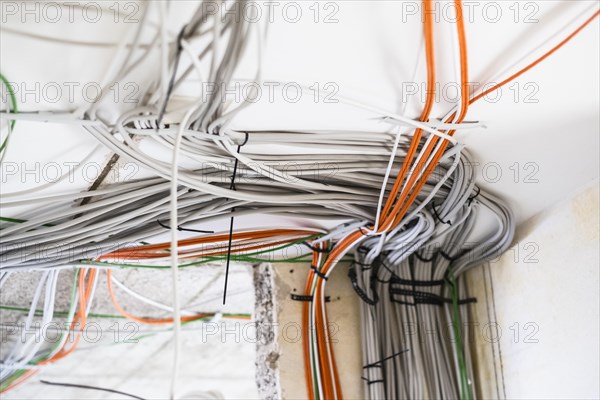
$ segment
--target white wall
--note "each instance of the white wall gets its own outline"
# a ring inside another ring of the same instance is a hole
[[[532,399],[569,398],[600,398],[599,378],[600,374],[599,329],[600,320],[599,271],[600,266],[599,243],[599,187],[597,182],[528,221],[520,227],[513,247],[498,260],[473,272],[471,276],[473,294],[480,300],[474,320],[479,322],[477,340],[481,378],[486,382],[483,394],[487,397],[498,397]]]

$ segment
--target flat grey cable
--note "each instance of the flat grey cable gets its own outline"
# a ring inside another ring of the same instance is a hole
[[[359,285],[366,294],[373,296],[378,293],[379,302],[375,306],[379,311],[373,314],[371,305],[361,301],[361,319],[367,330],[363,330],[363,356],[366,364],[370,365],[377,356],[395,350],[389,338],[398,337],[395,331],[390,332],[390,318],[402,322],[398,327],[402,333],[406,323],[416,325],[419,335],[411,335],[419,340],[407,340],[412,346],[412,356],[395,360],[383,374],[366,371],[365,393],[371,398],[382,398],[381,388],[385,387],[386,396],[398,395],[409,398],[432,397],[458,397],[460,376],[457,365],[457,356],[453,341],[441,335],[437,341],[422,331],[432,329],[439,334],[450,321],[449,305],[442,303],[443,308],[420,303],[414,306],[396,305],[393,314],[389,310],[389,299],[384,288],[391,272],[383,269],[383,275],[377,275],[376,291],[370,291],[371,272],[377,263],[364,264],[364,257],[357,257],[355,268],[363,272],[358,274]],[[381,247],[382,262],[395,267],[393,272],[407,281],[443,281],[445,275],[450,269],[450,263],[457,265],[456,271],[464,271],[469,266],[478,265],[484,260],[510,244],[514,227],[514,221],[508,208],[495,197],[491,201],[487,194],[478,189],[474,190],[474,176],[471,165],[463,153],[461,164],[448,181],[451,185],[445,195],[445,199],[435,207],[435,198],[429,205],[430,215],[435,214],[435,231],[427,233],[433,242],[428,245],[420,243],[421,252],[437,254],[433,259],[434,271],[425,262],[408,253],[415,269],[406,269],[408,265],[400,252],[389,253],[389,244]],[[483,205],[496,215],[499,229],[489,234],[478,244],[468,249],[468,255],[454,254],[470,237],[477,215],[471,208]],[[470,390],[475,391],[472,361],[469,349],[463,349]],[[413,289],[425,293],[429,293],[443,299],[448,294],[446,285],[439,285],[435,291],[433,286]],[[458,278],[458,296],[465,296],[465,281]],[[374,315],[380,315],[376,331],[369,321]],[[378,240],[369,239],[361,246],[367,248],[374,245]],[[466,306],[461,306],[461,321],[466,319]],[[376,340],[375,332],[387,332],[380,340]],[[404,371],[392,379],[391,372],[400,370]],[[412,296],[397,296],[405,303]],[[374,352],[378,346],[383,350]],[[455,257],[451,261],[444,257]],[[384,379],[382,383],[372,381]],[[414,371],[407,375],[406,371]]]

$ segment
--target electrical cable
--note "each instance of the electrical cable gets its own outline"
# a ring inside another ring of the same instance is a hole
[[[38,317],[45,325],[66,312],[54,311],[61,271],[75,270],[67,316],[69,329],[56,344],[28,340],[13,342],[0,363],[0,390],[4,392],[21,384],[40,370],[74,352],[81,339],[81,329],[92,315],[99,275],[105,270],[109,295],[120,316],[145,324],[171,327],[174,346],[170,398],[177,399],[182,323],[220,317],[221,312],[202,313],[191,310],[201,302],[182,307],[179,290],[179,268],[193,268],[214,262],[225,262],[225,288],[230,260],[250,263],[311,261],[302,296],[302,342],[307,393],[310,399],[343,399],[343,389],[329,329],[326,302],[327,282],[338,265],[350,259],[349,276],[360,302],[363,396],[367,398],[477,398],[479,385],[467,331],[461,329],[475,299],[471,298],[464,273],[506,251],[514,239],[515,219],[507,203],[477,185],[473,156],[455,136],[456,131],[483,128],[483,123],[465,120],[472,104],[528,72],[562,48],[600,15],[598,10],[561,41],[530,63],[479,94],[470,94],[468,40],[461,0],[454,0],[454,60],[460,83],[459,103],[448,111],[434,107],[441,61],[436,54],[437,39],[433,0],[423,0],[422,50],[426,64],[426,97],[418,119],[405,117],[405,103],[399,115],[343,96],[339,104],[367,112],[386,127],[376,130],[241,129],[234,124],[237,115],[251,105],[247,96],[239,105],[226,99],[227,89],[184,96],[178,91],[196,74],[201,82],[229,89],[252,44],[257,57],[253,82],[261,83],[263,50],[267,29],[242,17],[243,8],[222,1],[227,13],[210,15],[199,5],[178,31],[170,30],[167,2],[145,3],[140,24],[130,27],[118,43],[45,38],[58,44],[109,48],[113,57],[100,80],[103,89],[148,67],[155,73],[141,79],[137,105],[118,103],[119,113],[111,120],[104,116],[105,96],[74,110],[19,112],[14,91],[4,76],[0,77],[10,99],[0,117],[9,130],[0,148],[2,161],[17,120],[77,127],[97,142],[85,161],[102,149],[112,152],[104,171],[109,173],[120,159],[133,163],[150,175],[127,181],[105,182],[104,175],[88,188],[55,189],[52,183],[2,195],[0,226],[1,250],[0,287],[24,276],[38,278],[24,320],[28,329]],[[127,287],[112,276],[113,269],[169,269],[172,285],[172,305],[163,304]],[[261,227],[234,229],[234,219],[252,216],[284,217],[304,227],[309,219],[338,221],[339,225],[328,231],[312,228]],[[135,316],[119,304],[113,284],[125,293],[170,317]],[[474,238],[474,228],[483,217],[493,217],[494,227]],[[218,232],[214,225],[229,221],[229,231]],[[281,255],[296,246],[301,249],[294,258]],[[9,28],[9,32],[40,40],[38,36]],[[168,243],[156,238],[170,231]],[[155,10],[159,21],[151,21]],[[66,173],[56,183],[66,181]]]

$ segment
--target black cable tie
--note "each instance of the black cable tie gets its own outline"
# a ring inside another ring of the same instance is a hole
[[[444,304],[444,302],[439,300],[433,299],[429,299],[422,298],[418,299],[415,299],[415,306],[418,304],[430,305],[437,306],[443,306]]]
[[[166,229],[170,229],[169,230],[171,229],[170,226],[167,225],[161,222],[160,219],[157,219],[157,223],[162,227]]]
[[[185,231],[201,233],[214,233],[214,231],[208,230],[198,230],[196,229],[184,228],[179,225],[178,225],[177,229],[180,231]]]
[[[408,349],[404,349],[392,355],[370,364],[363,366],[363,369],[378,367],[382,367],[384,362],[394,358],[410,350]]]
[[[318,248],[309,244],[308,242],[302,242],[302,244],[303,244],[308,247],[308,248],[314,252],[319,253],[328,253],[331,251],[331,247],[326,248],[324,249]]]
[[[441,223],[446,224],[452,226],[452,222],[450,220],[446,221],[443,221],[437,211],[435,203],[432,202],[432,206],[435,216]]]
[[[396,276],[395,272],[384,262],[381,259],[380,261],[380,265],[381,265],[393,276],[391,277]]]
[[[177,227],[178,232],[179,231],[184,231],[200,233],[214,233],[214,231],[208,230],[201,230],[186,228],[184,228],[179,225]],[[157,223],[162,227],[170,230],[171,228],[170,226],[163,223],[158,219],[157,218]]]
[[[445,281],[443,279],[439,280],[434,280],[428,281],[418,280],[406,279],[395,276],[391,279],[391,283],[394,284],[425,287],[430,287],[439,286],[443,285]]]
[[[358,229],[363,236],[369,237],[369,235],[364,233],[363,231],[363,227],[361,227]]]
[[[364,268],[370,268],[373,266],[370,264],[368,264],[357,261],[353,261],[352,265],[356,265],[360,266]]]
[[[463,251],[458,253],[457,255],[453,257],[441,250],[438,253],[445,259],[451,262],[453,262],[457,260],[467,253],[470,250],[468,249],[464,249]]]
[[[374,279],[379,282],[384,284],[388,283],[392,283],[396,279],[402,279],[382,260],[380,260],[379,265],[383,266],[389,273],[390,271],[391,277],[386,281],[384,281],[376,277]]]
[[[351,264],[351,268],[353,266],[357,266],[361,268],[362,271],[368,270],[372,269],[372,265],[371,264],[367,264],[356,261],[352,261],[354,262]]]
[[[412,302],[408,302],[396,299],[392,296],[390,299],[392,302],[403,305],[412,306],[416,306],[416,303]]]
[[[444,303],[444,299],[440,298],[428,297],[418,297],[414,299],[415,305],[417,304],[421,304],[439,306],[443,306],[445,302]]]
[[[392,277],[391,277],[387,280],[383,280],[378,277],[379,276],[375,276],[371,279],[373,279],[378,282],[382,284],[388,284],[392,281]]]
[[[392,278],[396,276],[396,275],[393,270],[386,265],[383,261],[380,261],[378,265],[380,265],[382,266],[390,272],[391,276],[388,280],[385,280],[385,281],[379,278],[377,274],[371,277],[371,279],[383,284],[387,284],[391,282]]]
[[[308,302],[312,302],[313,300],[313,296],[311,295],[303,295],[293,294],[293,293],[290,295],[292,300],[297,301]],[[329,302],[331,301],[330,296],[326,296],[325,298],[325,302]]]
[[[443,299],[439,296],[433,293],[424,292],[412,290],[403,289],[399,288],[390,288],[390,293],[392,300],[394,294],[411,297],[413,298],[413,303],[401,302],[405,304],[413,305],[420,304],[444,305]]]
[[[328,280],[328,277],[317,268],[316,266],[312,265],[310,267],[314,272],[316,275],[325,280]]]
[[[423,262],[432,262],[434,258],[434,256],[430,257],[432,258],[427,259],[420,255],[418,251],[416,251],[412,254],[414,254],[416,258]]]
[[[238,146],[242,147],[245,146],[247,143],[249,139],[249,132],[245,131],[244,130],[245,135],[245,139],[243,143]]]
[[[366,303],[370,305],[375,305],[379,302],[379,298],[376,292],[373,293],[374,299],[369,298],[362,288],[358,284],[356,270],[353,268],[349,268],[348,275],[351,281],[353,287],[355,291],[362,300]]]
[[[416,298],[439,298],[442,297],[434,293],[429,292],[425,292],[411,289],[395,288],[391,288],[389,293],[408,296],[412,296]]]
[[[391,300],[396,303],[408,305],[425,304],[441,306],[445,304],[449,304],[453,303],[453,299],[445,298],[433,293],[396,288],[390,288]],[[459,300],[457,304],[461,305],[478,302],[476,298],[473,297]],[[413,297],[414,303],[410,303],[397,299],[392,295],[399,295]]]
[[[478,187],[476,187],[477,192],[476,193],[476,194],[471,197],[468,198],[468,203],[467,203],[470,208],[472,201],[476,199],[480,194],[481,193],[481,189]]]
[[[395,293],[390,293],[390,300],[395,303],[414,307],[418,304],[427,304],[435,306],[440,306],[445,305],[443,301],[435,296],[436,295],[430,296],[412,296],[413,301],[412,302],[396,299],[394,296]],[[403,294],[401,295],[410,297],[410,295]]]
[[[311,295],[303,295],[291,294],[291,299],[295,301],[310,302],[312,302],[313,298],[313,296]]]
[[[370,381],[367,378],[363,377],[361,378],[366,381],[368,385],[370,385],[376,383],[383,383],[386,382],[382,379]]]
[[[391,277],[388,281],[384,281],[378,278],[375,278],[378,282],[383,283],[389,283],[392,285],[397,284],[402,285],[431,287],[443,285],[445,281],[443,280],[430,280],[430,281],[410,279],[405,279],[400,277],[384,262],[380,260],[380,264],[385,268],[391,273]]]

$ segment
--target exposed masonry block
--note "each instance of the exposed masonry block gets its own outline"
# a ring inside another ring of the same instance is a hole
[[[275,283],[274,271],[271,264],[264,263],[254,267],[255,305],[255,312],[254,316],[259,340],[257,340],[256,357],[256,378],[259,394],[262,398],[269,400],[282,398],[279,373],[279,360],[278,331],[276,327],[277,321],[277,302],[276,295],[277,291]]]
[[[254,276],[256,305],[255,319],[263,337],[257,348],[257,381],[260,395],[267,399],[296,399],[307,398],[302,345],[302,302],[291,300],[290,294],[303,292],[309,267],[309,263],[295,264],[287,264],[279,263],[272,266],[266,263],[256,267]],[[327,287],[327,292],[331,299],[327,306],[327,311],[333,334],[332,339],[345,398],[362,398],[360,378],[362,371],[359,329],[358,299],[347,276],[347,265],[340,264],[333,273]]]

